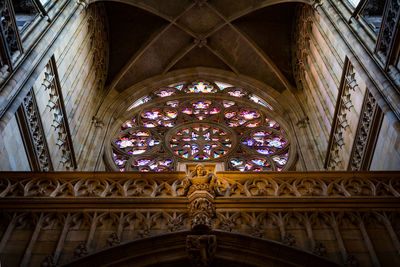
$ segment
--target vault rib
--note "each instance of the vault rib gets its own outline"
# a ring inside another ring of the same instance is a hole
[[[111,83],[110,88],[114,88],[118,83],[131,68],[137,61],[156,41],[160,39],[163,34],[174,25],[178,27],[188,34],[192,36],[194,35],[187,29],[181,28],[183,27],[179,25],[175,22],[178,20],[189,10],[196,4],[194,3],[189,5],[186,9],[173,19],[167,16],[148,6],[131,1],[127,0],[124,0],[120,2],[140,8],[160,17],[168,21],[170,23],[146,42],[129,60],[116,76]]]
[[[183,49],[175,55],[175,56],[167,66],[164,70],[162,74],[164,74],[168,72],[174,65],[192,50],[194,50],[192,49],[198,45],[194,43],[192,43],[184,49]]]
[[[251,48],[270,68],[273,72],[279,79],[288,90],[291,91],[293,90],[292,86],[285,76],[282,73],[276,65],[268,55],[253,41],[244,33],[232,24],[232,20],[229,20],[224,16],[217,10],[212,6],[210,4],[206,3],[225,23],[227,25],[241,37]],[[283,2],[278,0],[276,1],[271,1],[267,0],[266,2]],[[254,8],[253,11],[257,9],[259,8]]]
[[[251,7],[250,7],[247,9],[241,10],[241,11],[234,14],[228,18],[227,19],[228,22],[230,23],[237,19],[253,12],[259,9],[270,6],[278,4],[288,3],[292,3],[295,1],[285,0],[265,0],[265,1],[255,6]],[[308,4],[311,4],[312,1],[304,0],[298,0],[294,2],[296,2]]]
[[[219,53],[215,50],[209,46],[207,45],[205,45],[205,47],[221,60],[237,75],[239,75],[239,71],[228,61]]]

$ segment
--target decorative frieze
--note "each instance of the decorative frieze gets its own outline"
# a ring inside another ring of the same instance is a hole
[[[349,163],[348,169],[354,171],[358,171],[366,168],[368,157],[367,152],[369,147],[374,146],[370,143],[375,141],[375,137],[373,133],[374,127],[376,123],[380,124],[380,110],[375,99],[369,90],[366,90],[365,96],[356,134],[354,141]]]
[[[70,138],[68,122],[64,114],[66,114],[62,99],[62,94],[58,79],[58,75],[54,58],[52,58],[46,66],[44,74],[44,79],[42,85],[49,95],[49,99],[47,105],[49,108],[53,118],[51,125],[54,129],[56,138],[56,144],[61,151],[61,157],[60,161],[67,170],[71,170],[76,168],[76,163],[73,150],[71,136]]]
[[[72,178],[62,174],[54,174],[50,177],[44,176],[22,176],[15,174],[3,174],[0,180],[0,198],[27,197],[53,198],[74,197],[80,198],[95,197],[105,198],[114,197],[125,198],[123,197],[174,198],[179,197],[186,198],[187,194],[185,189],[187,182],[186,178],[172,177],[166,179],[160,174],[151,174],[147,175],[143,173],[136,175],[128,174],[117,178],[113,178],[106,174],[97,174],[95,179],[92,174],[76,173]],[[314,198],[327,197],[356,198],[361,196],[400,197],[400,175],[387,174],[371,175],[366,176],[342,173],[334,174],[315,173],[306,175],[300,175],[296,174],[284,175],[279,174],[248,177],[244,174],[236,174],[225,178],[220,176],[216,180],[220,192],[216,197],[285,197],[292,198],[301,197]],[[171,219],[171,229],[177,229],[173,225],[178,224],[182,218]],[[227,220],[226,229],[230,224]]]
[[[24,99],[20,109],[22,118],[19,119],[21,125],[21,129],[23,133],[25,139],[30,139],[25,142],[27,148],[33,155],[34,159],[30,159],[33,170],[42,171],[49,171],[53,170],[50,154],[41,120],[40,115],[35,99],[34,95],[33,90],[30,90]]]

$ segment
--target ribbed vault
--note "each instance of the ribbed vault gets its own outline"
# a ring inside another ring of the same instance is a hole
[[[215,0],[206,1],[202,0],[193,1],[187,0],[166,1],[144,0],[137,1],[125,0],[118,1],[105,1],[110,32],[110,62],[108,80],[111,89],[115,89],[120,92],[142,81],[154,76],[166,74],[173,71],[197,67],[205,67],[230,71],[236,75],[244,75],[255,79],[275,89],[280,93],[287,89],[293,89],[294,82],[292,73],[291,54],[291,41],[293,21],[295,17],[295,9],[300,3],[286,1],[268,0],[241,0],[237,1]]]

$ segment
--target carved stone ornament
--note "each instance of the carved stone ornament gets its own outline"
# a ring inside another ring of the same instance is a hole
[[[19,43],[19,37],[18,30],[13,12],[12,5],[11,7],[13,1],[5,0],[0,1],[0,13],[1,25],[0,27],[2,38],[4,41],[5,48],[9,58],[1,58],[0,54],[0,61],[1,65],[10,65],[11,68],[12,62],[12,58],[17,52],[22,54],[22,48]]]
[[[357,267],[359,266],[358,262],[354,256],[352,255],[347,255],[346,261],[344,265],[347,267]]]
[[[117,234],[118,233],[114,232],[107,238],[107,241],[106,239],[107,246],[112,247],[120,244],[120,239]]]
[[[72,197],[79,197],[83,198],[94,197],[106,198],[111,197],[152,197],[156,198],[177,197],[186,197],[180,187],[182,178],[171,179],[167,181],[157,178],[159,174],[143,174],[143,179],[123,175],[124,179],[114,179],[99,173],[99,179],[92,179],[89,174],[82,173],[73,178],[67,177],[62,173],[56,173],[51,177],[23,179],[11,173],[3,173],[0,182],[0,198],[27,197],[55,198]],[[324,197],[343,197],[350,198],[363,196],[372,198],[377,197],[400,197],[399,175],[377,175],[369,177],[364,177],[345,174],[340,174],[334,179],[311,173],[305,177],[289,176],[282,179],[279,174],[272,176],[233,180],[227,180],[226,189],[222,195],[224,197],[251,197],[255,196],[274,197],[279,197],[283,196],[292,198],[301,197],[317,198]]]
[[[341,93],[338,99],[339,103],[339,107],[337,110],[337,118],[332,129],[333,133],[333,141],[329,148],[329,157],[327,163],[327,169],[332,170],[338,169],[343,162],[341,158],[343,147],[345,145],[343,136],[345,136],[349,125],[348,116],[351,112],[351,108],[353,107],[352,94],[355,90],[358,85],[356,78],[356,73],[354,67],[349,60],[344,69],[343,82],[341,89],[340,88]]]
[[[196,192],[190,196],[195,197],[190,203],[188,207],[189,211],[189,215],[191,220],[191,227],[193,230],[200,229],[211,229],[212,218],[215,216],[215,209],[214,205],[210,196],[206,191],[205,193],[199,192],[197,195]]]
[[[85,243],[81,242],[83,243],[80,243],[74,251],[74,256],[77,258],[83,257],[87,255],[88,255],[88,251]]]
[[[381,27],[381,32],[380,37],[377,43],[377,50],[386,58],[388,57],[393,44],[395,41],[396,31],[396,27],[398,27],[398,21],[400,17],[400,0],[391,0],[393,1],[388,1],[383,20]]]
[[[367,145],[370,140],[371,134],[372,129],[374,125],[374,117],[376,113],[379,108],[377,102],[369,90],[367,90],[365,95],[362,109],[362,113],[360,115],[357,132],[353,143],[353,147],[352,152],[350,158],[349,169],[353,171],[357,171],[361,170],[363,162],[365,158],[368,145]]]
[[[217,244],[217,240],[215,235],[188,235],[186,238],[186,250],[188,254],[188,257],[191,262],[193,266],[208,266],[211,264],[216,253]]]
[[[189,196],[196,191],[205,191],[209,193],[213,196],[222,195],[224,190],[228,187],[223,185],[227,184],[222,181],[218,181],[216,176],[214,174],[210,173],[206,170],[202,164],[198,164],[192,172],[190,172],[189,177],[183,182],[184,192]]]
[[[52,163],[51,164],[50,154],[45,136],[43,127],[41,122],[40,113],[37,106],[36,102],[34,98],[34,93],[31,89],[25,97],[23,101],[22,108],[26,118],[28,130],[31,138],[34,149],[35,155],[41,172],[42,171],[49,171],[53,170]]]
[[[41,264],[41,267],[54,267],[57,265],[54,262],[53,256],[50,255],[46,256],[46,257]]]
[[[316,255],[319,256],[323,257],[327,255],[327,251],[325,246],[322,243],[318,242],[314,247],[312,252]]]
[[[291,234],[290,233],[286,233],[282,241],[283,244],[290,246],[294,246],[296,243],[295,237]]]

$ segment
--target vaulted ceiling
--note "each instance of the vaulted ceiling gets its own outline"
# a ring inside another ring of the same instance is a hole
[[[245,75],[258,80],[272,87],[280,92],[294,86],[291,58],[291,39],[296,7],[300,3],[285,3],[265,6],[265,0],[177,0],[171,1],[149,0],[125,0],[124,3],[108,1],[104,4],[107,10],[110,38],[110,54],[108,80],[108,84],[120,92],[141,81],[157,75],[166,74],[171,71],[197,67],[206,67],[227,70],[239,75]]]

